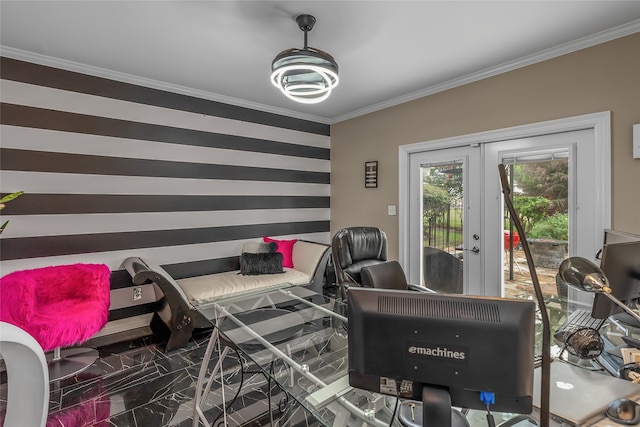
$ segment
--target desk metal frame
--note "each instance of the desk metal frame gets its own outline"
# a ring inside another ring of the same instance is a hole
[[[213,303],[215,314],[214,325],[218,325],[221,319],[226,318],[231,320],[272,353],[274,357],[282,360],[289,369],[298,374],[306,379],[319,389],[306,398],[308,405],[303,405],[310,410],[309,406],[314,406],[313,401],[322,406],[336,402],[352,415],[356,417],[364,423],[380,427],[387,427],[389,424],[375,418],[375,410],[363,410],[346,399],[343,395],[352,389],[348,384],[346,368],[343,380],[328,384],[312,373],[307,365],[301,364],[292,359],[289,355],[277,348],[249,327],[243,323],[228,310],[219,303]],[[211,427],[207,420],[201,407],[204,399],[210,391],[215,377],[220,373],[221,383],[223,378],[222,361],[229,351],[229,347],[219,350],[225,345],[218,328],[214,326],[201,366],[196,387],[193,427],[197,427],[200,421],[207,427]],[[277,289],[272,292],[284,294],[289,298],[302,302],[312,308],[343,322],[347,323],[347,318],[301,297],[292,293],[288,287],[284,289]],[[219,351],[219,359],[209,377],[207,379],[207,366],[217,344]],[[266,300],[273,305],[270,292],[261,296],[252,307],[257,307]],[[267,379],[271,378],[284,391],[288,394],[285,387],[279,384],[277,379],[263,369],[263,374]],[[224,387],[222,387],[222,404],[224,421],[226,426],[226,403],[224,393]],[[340,424],[340,414],[336,414],[336,422]],[[272,411],[270,406],[270,415],[272,418]],[[378,399],[385,399],[379,395]]]

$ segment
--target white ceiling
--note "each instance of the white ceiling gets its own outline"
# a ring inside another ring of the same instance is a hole
[[[0,43],[3,55],[113,78],[326,123],[333,123],[349,118],[618,37],[640,31],[640,1],[343,1],[0,1]],[[284,97],[269,81],[271,60],[282,50],[303,45],[303,34],[295,24],[295,16],[307,12],[317,18],[316,26],[309,34],[309,45],[326,51],[335,57],[340,67],[340,83],[326,102],[313,105],[298,104]]]

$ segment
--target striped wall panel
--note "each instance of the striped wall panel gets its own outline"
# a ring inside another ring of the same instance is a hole
[[[0,240],[0,274],[18,270],[79,262],[104,263],[112,269],[112,296],[118,295],[109,320],[116,321],[145,314],[154,308],[148,302],[127,305],[122,299],[131,283],[120,265],[127,256],[145,257],[174,271],[178,278],[232,268],[243,243],[266,235],[329,242],[330,188],[330,126],[63,70],[3,57],[0,64],[0,191],[4,194],[23,189],[26,194],[7,205],[2,212],[2,221],[10,221]]]

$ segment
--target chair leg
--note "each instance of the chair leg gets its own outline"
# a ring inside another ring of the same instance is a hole
[[[341,301],[346,302],[348,299],[348,285],[344,283],[340,283],[339,288],[340,297]]]
[[[515,258],[514,256],[514,262],[518,269],[521,275],[522,273],[523,275],[523,272],[518,262]]]
[[[58,347],[53,350],[53,353],[47,354],[47,361],[50,381],[55,381],[67,378],[85,370],[98,359],[99,355],[97,350],[90,348],[70,348],[62,350]]]
[[[523,272],[517,260],[514,255],[514,257],[513,260],[521,275]],[[508,264],[509,260],[509,254],[508,250],[505,250],[505,260]]]

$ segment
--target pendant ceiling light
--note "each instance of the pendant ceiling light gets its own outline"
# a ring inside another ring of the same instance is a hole
[[[286,50],[279,53],[272,62],[271,82],[282,91],[285,96],[297,102],[311,104],[320,102],[328,98],[332,91],[338,84],[338,65],[332,56],[325,52],[307,45],[307,33],[312,30],[316,21],[315,17],[307,14],[297,16],[296,21],[299,27],[304,33],[304,47],[300,49],[295,48]]]

